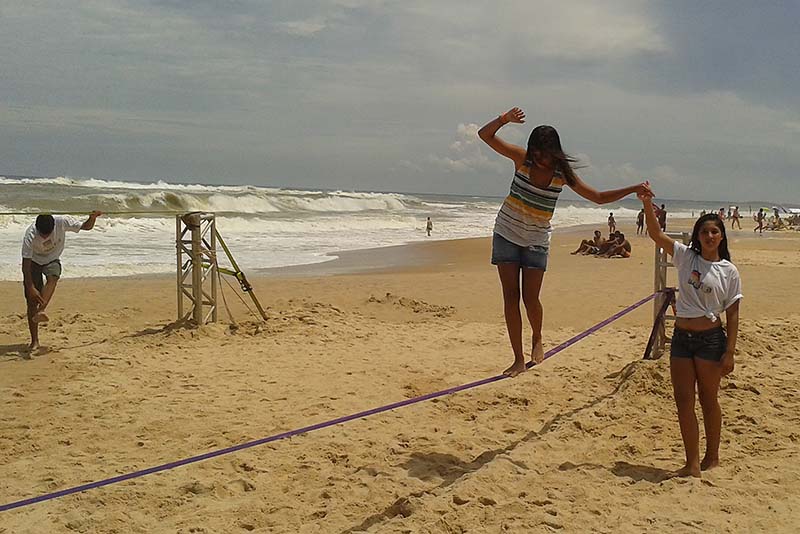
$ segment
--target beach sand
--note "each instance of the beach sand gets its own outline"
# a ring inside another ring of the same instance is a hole
[[[650,302],[519,377],[140,478],[0,513],[0,533],[280,533],[689,532],[794,532],[800,513],[800,373],[795,365],[800,349],[800,233],[769,233],[760,238],[749,230],[730,232],[730,247],[744,283],[736,370],[722,382],[722,466],[696,479],[669,479],[668,472],[682,465],[683,451],[671,391],[667,359],[642,361],[654,309]],[[225,321],[197,329],[169,328],[175,317],[175,276],[114,279],[73,279],[67,264],[41,338],[49,350],[23,358],[27,334],[21,284],[0,282],[0,505],[212,451],[499,374],[511,362],[496,271],[489,263],[490,239],[470,239],[350,253],[325,266],[281,270],[251,280],[270,320],[257,323],[232,291],[226,294],[240,327],[232,330]],[[653,292],[653,245],[624,227],[634,247],[634,258],[606,260],[569,254],[590,228],[556,233],[543,291],[545,349],[549,349]]]

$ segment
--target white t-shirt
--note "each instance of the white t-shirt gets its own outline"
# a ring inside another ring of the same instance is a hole
[[[83,222],[73,217],[67,216],[54,216],[55,225],[53,231],[45,238],[40,235],[34,223],[29,226],[24,235],[22,246],[22,259],[30,259],[40,265],[45,265],[60,258],[64,248],[66,231],[79,232],[83,224]]]
[[[675,242],[674,247],[673,262],[677,269],[678,274],[677,317],[685,318],[707,317],[713,321],[724,311],[737,301],[742,298],[740,277],[737,268],[730,261],[722,260],[713,262],[703,259],[701,255],[696,253],[683,243]]]

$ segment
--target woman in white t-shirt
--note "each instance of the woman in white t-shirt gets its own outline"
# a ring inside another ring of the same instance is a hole
[[[710,469],[719,465],[719,447],[721,427],[721,412],[718,400],[720,378],[733,370],[739,318],[739,302],[742,297],[739,273],[730,260],[724,223],[716,212],[703,215],[696,221],[689,246],[673,240],[661,230],[653,210],[651,196],[639,196],[644,208],[649,236],[672,257],[678,273],[677,314],[670,352],[670,370],[680,427],[686,454],[686,464],[675,475],[700,477],[701,470]],[[703,461],[699,456],[699,432],[695,409],[695,385],[701,405],[707,444]],[[725,311],[727,328],[723,328],[720,316]]]

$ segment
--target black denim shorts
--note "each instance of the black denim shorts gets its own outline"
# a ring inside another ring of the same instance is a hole
[[[722,326],[707,330],[696,332],[686,330],[675,327],[671,341],[670,356],[676,358],[697,358],[706,360],[720,362],[726,350],[727,346],[727,339],[725,331]]]

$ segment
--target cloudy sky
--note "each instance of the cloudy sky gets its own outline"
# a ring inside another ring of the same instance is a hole
[[[523,145],[530,128],[542,122],[557,126],[566,150],[582,158],[584,180],[601,189],[650,178],[660,198],[800,201],[800,38],[795,27],[800,11],[796,0],[621,1],[325,0],[2,0],[0,12],[0,174],[251,184],[314,188],[504,195],[512,170],[509,163],[479,144],[476,129],[515,104],[528,112],[529,124],[502,129],[503,138]]]

